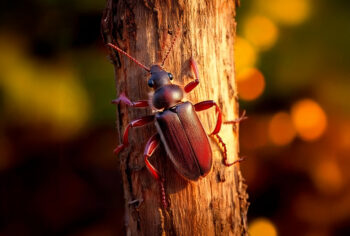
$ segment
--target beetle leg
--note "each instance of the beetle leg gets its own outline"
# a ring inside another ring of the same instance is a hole
[[[216,135],[221,130],[222,120],[222,115],[221,110],[217,104],[213,101],[212,100],[209,100],[205,101],[198,103],[194,105],[196,111],[202,111],[210,108],[213,106],[215,106],[216,110],[217,115],[218,113],[217,121],[216,125],[214,129],[210,135]]]
[[[213,101],[211,100],[207,100],[209,101],[205,101],[195,104],[194,106],[196,111],[200,111],[208,109],[212,107],[213,106],[215,106],[216,110],[217,115],[218,113],[217,122],[215,128],[211,134],[210,135],[215,137],[217,143],[218,143],[222,150],[223,156],[224,165],[226,166],[230,166],[235,164],[243,160],[242,158],[241,158],[237,160],[232,163],[228,163],[227,160],[227,150],[226,145],[222,139],[218,134],[221,128],[222,122],[222,114],[220,109],[217,104]],[[231,122],[239,122],[242,120],[246,119],[245,115],[245,111],[240,119]],[[230,124],[231,121],[230,121],[226,124]]]
[[[138,127],[143,126],[153,121],[154,119],[154,115],[149,115],[151,116],[146,116],[139,119],[133,121],[129,123],[124,132],[123,139],[123,143],[117,147],[114,151],[114,152],[117,156],[121,150],[122,151],[125,147],[129,145],[128,138],[129,129],[133,127]]]
[[[160,181],[160,176],[159,172],[148,160],[149,157],[152,156],[152,155],[157,148],[158,147],[160,138],[158,133],[157,133],[150,138],[147,143],[144,152],[144,159],[147,168],[154,178],[158,181]]]
[[[159,145],[160,139],[160,137],[158,133],[157,133],[150,138],[147,143],[144,152],[144,160],[147,168],[153,177],[158,181],[160,185],[161,197],[163,207],[166,209],[168,205],[166,198],[165,190],[164,185],[164,179],[160,177],[159,171],[149,162],[148,158],[152,156],[152,155]]]
[[[199,83],[199,77],[198,68],[196,63],[194,59],[191,56],[190,60],[190,64],[191,68],[195,75],[195,80],[190,82],[191,83],[189,83],[184,87],[184,91],[187,93],[191,92]]]
[[[149,104],[148,100],[144,100],[133,102],[127,97],[126,97],[124,92],[122,92],[118,98],[114,100],[112,100],[112,104],[117,104],[122,103],[129,106],[136,107],[148,107],[149,105]]]
[[[239,159],[234,161],[235,162],[229,163],[227,161],[227,150],[226,145],[223,141],[221,137],[217,134],[214,134],[216,135],[212,135],[216,138],[216,141],[219,145],[222,150],[223,156],[224,165],[229,167],[230,166],[231,166],[244,160],[244,157],[240,158]]]
[[[241,122],[242,121],[248,119],[248,117],[246,115],[246,111],[244,110],[241,116],[237,119],[230,121],[225,121],[224,124],[232,124],[234,125]]]
[[[216,142],[218,143],[222,150],[224,163],[227,167],[228,166],[227,159],[227,150],[226,145],[223,141],[221,137],[217,134],[215,134],[214,137],[216,138]]]

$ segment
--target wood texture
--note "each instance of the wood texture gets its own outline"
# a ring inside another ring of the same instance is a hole
[[[237,92],[234,74],[234,38],[236,29],[235,16],[235,1],[217,0],[154,0],[150,1],[132,0],[128,1],[108,0],[102,20],[102,32],[105,42],[115,43],[147,66],[160,62],[167,50],[175,34],[178,33],[178,39],[163,67],[174,75],[174,84],[185,85],[193,79],[188,60],[193,56],[199,65],[200,85],[185,97],[194,104],[204,100],[215,100],[222,109],[224,121],[238,118]],[[207,176],[196,182],[189,182],[181,178],[175,171],[162,145],[150,160],[160,171],[165,180],[165,188],[170,207],[166,210],[162,209],[158,182],[154,181],[145,167],[142,154],[146,142],[156,131],[155,126],[153,124],[130,131],[130,146],[118,157],[123,178],[126,213],[125,220],[127,235],[247,235],[246,215],[248,206],[246,188],[238,166],[225,167],[220,149],[214,140],[210,139],[213,152],[213,168]],[[151,90],[147,85],[148,73],[124,56],[120,56],[111,50],[110,55],[115,68],[117,96],[124,91],[132,101],[147,99]],[[120,144],[124,127],[132,120],[152,113],[151,108],[130,108],[120,104],[117,108],[117,118],[118,144]],[[229,162],[238,158],[239,149],[238,142],[238,126],[223,125],[220,134],[227,145]],[[198,113],[207,133],[214,128],[216,119],[215,108]]]

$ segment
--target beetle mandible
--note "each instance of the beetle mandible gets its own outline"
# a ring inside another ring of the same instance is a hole
[[[124,132],[122,143],[113,151],[117,155],[129,144],[128,140],[128,136],[130,128],[143,126],[149,123],[154,122],[158,132],[149,139],[144,150],[144,160],[147,168],[151,174],[160,184],[163,208],[167,208],[168,203],[165,196],[164,181],[159,172],[148,160],[157,148],[161,142],[164,146],[169,157],[179,175],[188,180],[193,181],[197,181],[200,177],[204,177],[210,172],[212,165],[212,152],[208,137],[196,113],[210,108],[215,107],[217,117],[217,121],[214,130],[208,135],[216,137],[217,141],[223,147],[223,159],[225,166],[230,166],[242,160],[242,159],[237,160],[232,163],[227,163],[227,153],[226,146],[222,139],[218,134],[221,128],[222,122],[222,114],[218,105],[212,100],[203,101],[193,105],[190,101],[183,102],[184,93],[190,93],[199,83],[198,68],[194,59],[190,58],[190,65],[196,79],[189,83],[183,88],[171,82],[173,79],[173,75],[163,69],[164,63],[175,42],[175,37],[166,55],[162,61],[161,65],[153,65],[149,68],[144,65],[114,44],[108,43],[107,45],[112,48],[123,54],[147,71],[151,75],[148,81],[148,86],[154,89],[154,93],[152,99],[133,102],[122,93],[112,103],[117,104],[121,103],[133,107],[151,107],[157,110],[155,114],[143,117],[130,122]],[[246,118],[244,114],[236,120],[225,122],[230,124],[239,122]]]

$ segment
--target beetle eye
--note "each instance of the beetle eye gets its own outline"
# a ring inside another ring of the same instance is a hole
[[[153,87],[154,83],[155,82],[151,79],[149,80],[148,81],[148,85],[149,87]]]
[[[170,73],[168,73],[169,79],[172,80],[173,80],[173,75]]]

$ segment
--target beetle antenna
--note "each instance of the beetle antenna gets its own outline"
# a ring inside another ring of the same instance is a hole
[[[131,60],[136,63],[136,64],[144,69],[148,72],[150,72],[150,68],[147,67],[140,62],[124,51],[117,46],[111,43],[106,44],[111,47],[121,53],[126,56]]]
[[[173,40],[172,41],[168,51],[167,52],[165,56],[162,61],[161,66],[162,67],[164,65],[165,61],[169,55],[171,51],[172,50],[178,36],[178,32],[176,32],[176,33]]]

